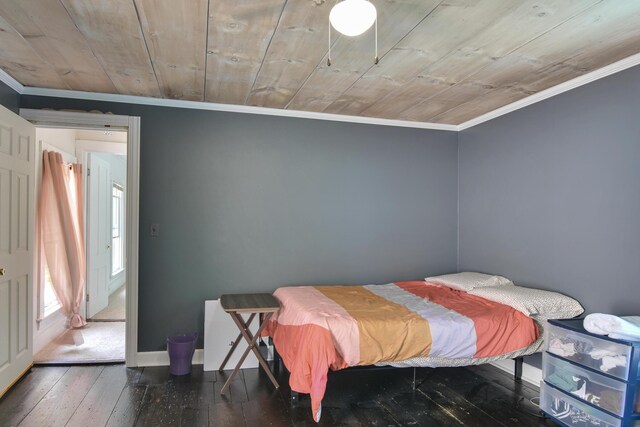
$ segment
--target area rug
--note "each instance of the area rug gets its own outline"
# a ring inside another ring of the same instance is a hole
[[[120,362],[125,360],[125,322],[89,322],[86,327],[69,330],[46,346],[43,350],[34,356],[34,364],[79,364]]]

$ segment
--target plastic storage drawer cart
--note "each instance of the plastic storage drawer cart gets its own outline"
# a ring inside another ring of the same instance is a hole
[[[541,385],[540,407],[544,414],[561,425],[585,427],[595,426],[602,427],[640,427],[640,342],[623,341],[589,333],[582,327],[583,319],[571,319],[569,320],[549,320],[549,326],[545,330],[545,352],[543,356],[543,375],[544,381]]]

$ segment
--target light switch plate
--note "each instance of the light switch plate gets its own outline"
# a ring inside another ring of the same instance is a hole
[[[159,235],[159,224],[155,223],[150,225],[150,236],[154,237],[158,237]]]

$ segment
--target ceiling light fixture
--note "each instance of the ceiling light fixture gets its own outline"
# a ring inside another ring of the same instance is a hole
[[[331,26],[339,32],[347,36],[352,37],[360,35],[369,29],[375,22],[375,52],[374,63],[378,64],[377,45],[377,12],[375,7],[370,1],[364,0],[343,0],[335,5],[331,10],[329,16],[329,54],[326,65],[331,66]]]
[[[345,0],[335,5],[330,12],[329,18],[332,26],[341,33],[348,36],[356,36],[362,34],[372,26],[376,20],[377,14],[375,6],[367,0]]]

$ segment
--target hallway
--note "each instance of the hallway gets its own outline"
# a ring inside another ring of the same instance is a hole
[[[63,334],[52,341],[34,356],[34,364],[77,364],[123,362],[125,358],[125,305],[126,299],[125,284],[112,293],[109,297],[109,305],[90,319],[85,327],[78,329],[69,329]]]

